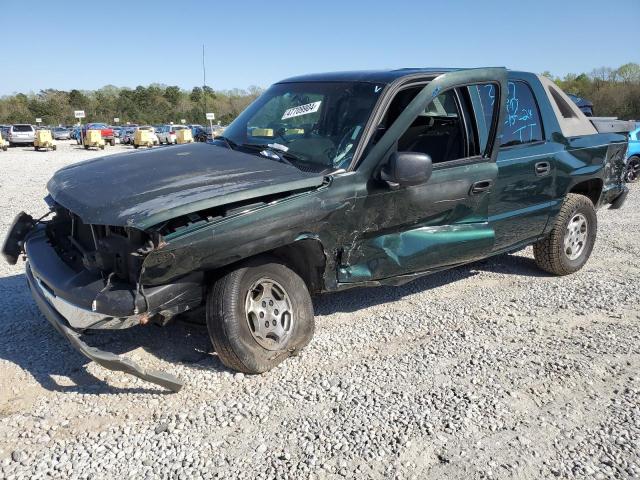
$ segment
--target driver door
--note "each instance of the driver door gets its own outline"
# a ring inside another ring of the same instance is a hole
[[[353,223],[352,242],[343,247],[337,278],[342,283],[356,283],[381,280],[433,271],[473,261],[489,255],[495,242],[495,233],[488,221],[488,205],[497,176],[495,135],[504,118],[503,92],[507,91],[507,72],[503,67],[459,71],[443,74],[411,92],[400,86],[376,130],[385,132],[361,162],[356,174],[367,184],[366,193],[356,208],[361,213]],[[423,184],[407,187],[390,185],[381,180],[380,171],[393,152],[409,151],[427,154],[432,158],[433,170],[429,179]],[[497,100],[487,126],[486,115],[473,109],[471,89],[480,88],[493,84]]]

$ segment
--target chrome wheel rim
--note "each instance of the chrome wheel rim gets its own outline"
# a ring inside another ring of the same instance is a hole
[[[625,182],[630,183],[637,181],[640,176],[640,160],[632,160],[627,166],[625,177]]]
[[[588,233],[588,223],[586,217],[582,214],[578,213],[573,216],[567,226],[564,238],[564,250],[565,254],[569,260],[576,260],[582,253],[587,243]]]
[[[293,331],[294,319],[291,302],[288,293],[279,283],[271,279],[264,277],[253,283],[246,296],[245,305],[246,319],[251,333],[256,342],[264,348],[270,350],[280,350],[285,347]]]

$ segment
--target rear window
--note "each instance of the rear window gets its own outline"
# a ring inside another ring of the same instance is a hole
[[[12,130],[13,128],[13,132],[31,132],[33,131],[33,127],[30,125],[13,125]]]

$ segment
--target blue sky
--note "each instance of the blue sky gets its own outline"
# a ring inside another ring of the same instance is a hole
[[[591,70],[600,66],[616,67],[630,61],[640,62],[640,49],[637,32],[640,27],[640,4],[638,0],[527,1],[478,0],[422,1],[296,0],[211,2],[182,0],[145,2],[81,1],[59,2],[32,0],[3,2],[0,7],[0,29],[3,46],[0,63],[0,95],[51,88],[64,89],[94,89],[108,84],[130,87],[157,82],[189,89],[202,83],[201,48],[206,45],[207,84],[216,89],[245,88],[250,85],[268,86],[277,80],[297,74],[326,71],[427,66],[444,67],[504,66],[535,72],[549,70],[558,75]]]

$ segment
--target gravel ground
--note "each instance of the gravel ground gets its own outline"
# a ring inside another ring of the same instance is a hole
[[[92,336],[90,344],[127,355],[145,365],[169,371],[188,381],[180,394],[170,394],[130,376],[101,369],[73,350],[38,312],[26,289],[22,265],[0,267],[0,477],[9,478],[277,478],[419,478],[442,479],[503,478],[640,478],[640,228],[640,185],[635,186],[623,210],[600,210],[598,240],[591,259],[581,272],[564,278],[550,277],[535,269],[530,248],[432,276],[399,288],[358,289],[314,299],[318,324],[315,339],[303,353],[263,376],[246,376],[225,370],[211,350],[204,327],[177,321],[165,328],[151,326]],[[23,209],[35,214],[44,212],[45,183],[55,170],[72,162],[130,148],[122,146],[87,152],[68,142],[56,152],[37,153],[18,148],[0,154],[0,238],[4,236],[15,212]]]

